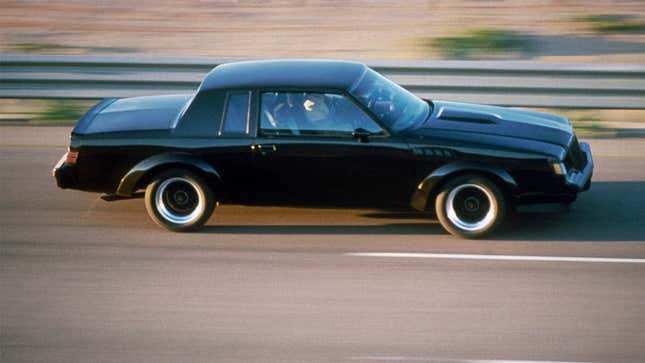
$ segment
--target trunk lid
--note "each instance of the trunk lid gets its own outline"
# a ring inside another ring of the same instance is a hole
[[[80,119],[72,132],[74,134],[89,134],[111,132],[141,130],[156,130],[172,128],[184,108],[192,96],[191,94],[182,94],[180,95],[170,95],[124,98],[111,98],[102,100],[93,107]]]

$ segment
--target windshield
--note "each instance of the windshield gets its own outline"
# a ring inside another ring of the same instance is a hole
[[[350,94],[377,116],[392,131],[400,131],[408,128],[417,123],[426,119],[430,111],[428,103],[376,72],[370,69],[368,69],[360,80],[350,89]]]

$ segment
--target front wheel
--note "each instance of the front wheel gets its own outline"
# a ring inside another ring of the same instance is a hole
[[[466,238],[478,238],[483,237],[491,233],[501,225],[506,215],[506,201],[504,195],[497,185],[485,177],[476,175],[464,175],[451,180],[443,186],[435,201],[435,207],[438,218],[443,227],[453,235]]]
[[[145,197],[145,203],[149,216],[159,225],[170,230],[179,232],[200,229],[210,217],[215,207],[214,197],[211,189],[202,178],[190,171],[181,169],[171,169],[158,174],[146,188]]]

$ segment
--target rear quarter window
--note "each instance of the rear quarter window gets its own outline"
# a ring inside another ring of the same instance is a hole
[[[237,92],[235,93],[229,93],[226,98],[226,102],[223,115],[223,118],[219,134],[222,135],[233,135],[248,134],[249,130],[249,116],[250,92]]]

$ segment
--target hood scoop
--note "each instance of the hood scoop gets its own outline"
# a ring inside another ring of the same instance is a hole
[[[472,123],[485,124],[494,124],[501,120],[501,116],[493,113],[483,112],[476,112],[446,107],[442,107],[438,112],[436,117],[443,120],[450,121],[468,122]]]

